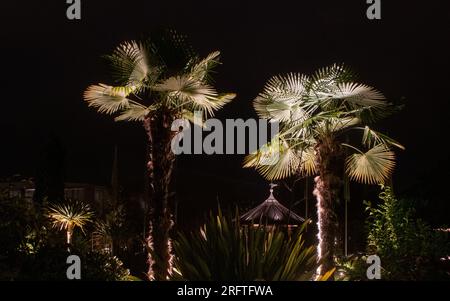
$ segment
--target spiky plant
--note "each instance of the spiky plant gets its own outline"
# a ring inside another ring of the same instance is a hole
[[[372,129],[369,125],[393,112],[397,108],[386,101],[382,93],[369,86],[353,82],[354,75],[344,66],[335,64],[317,71],[311,76],[295,73],[273,77],[268,81],[263,90],[254,101],[254,108],[260,116],[280,123],[280,131],[271,142],[246,157],[244,167],[255,167],[263,176],[270,180],[275,180],[293,176],[316,175],[314,194],[317,200],[318,228],[318,258],[322,263],[318,270],[318,275],[322,275],[333,268],[334,243],[337,224],[337,220],[334,208],[342,183],[341,179],[343,166],[350,179],[367,184],[382,183],[389,179],[395,165],[395,155],[392,147],[404,148],[399,143],[385,135]],[[360,141],[347,142],[348,137],[352,138],[351,131],[362,134]]]
[[[286,230],[279,227],[268,230],[263,226],[241,228],[239,221],[239,213],[233,216],[229,214],[223,215],[219,209],[218,215],[210,213],[209,217],[201,229],[188,233],[180,233],[174,241],[175,256],[175,272],[173,276],[174,280],[205,281],[231,281],[244,280],[248,281],[259,280],[273,281],[300,280],[309,280],[314,272],[316,265],[316,259],[314,246],[307,246],[303,237],[304,225],[289,235]]]
[[[89,205],[79,201],[67,201],[61,204],[49,204],[47,212],[47,216],[51,219],[53,227],[57,228],[60,230],[66,230],[66,241],[68,246],[72,245],[72,240],[74,229],[78,227],[84,232],[84,228],[86,224],[92,221],[93,215]]]
[[[148,242],[149,256],[148,255],[149,267],[148,278],[158,280],[166,280],[171,271],[171,260],[169,232],[172,226],[169,199],[169,190],[175,158],[174,154],[171,150],[171,141],[178,132],[171,130],[172,121],[181,118],[192,120],[195,111],[201,111],[204,116],[211,115],[234,98],[235,94],[219,94],[211,84],[211,72],[219,63],[219,52],[214,52],[201,59],[186,42],[185,37],[172,31],[165,34],[154,36],[144,42],[133,41],[121,43],[108,58],[112,66],[117,85],[98,84],[88,87],[84,94],[84,99],[101,113],[116,115],[115,121],[136,121],[141,123],[147,134],[148,158],[146,166],[148,171],[151,208]]]

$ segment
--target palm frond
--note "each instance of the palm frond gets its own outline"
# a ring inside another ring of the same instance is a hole
[[[360,129],[364,131],[362,141],[362,143],[368,147],[372,147],[379,144],[383,144],[387,146],[391,145],[399,148],[405,151],[405,147],[395,140],[381,133],[371,129],[369,126],[365,126],[364,128],[360,127],[356,129]]]
[[[350,82],[345,83],[339,83],[336,90],[332,91],[333,96],[332,97],[336,99],[341,99],[349,103],[362,107],[385,107],[389,104],[385,100],[384,95],[380,92],[372,87],[362,84]]]
[[[113,114],[121,110],[128,108],[131,100],[126,97],[133,91],[133,87],[115,87],[102,84],[97,85],[92,85],[87,88],[83,95],[84,99],[88,103],[90,107],[96,107],[99,113]]]
[[[155,85],[154,90],[167,93],[169,99],[175,100],[175,105],[179,106],[184,104],[193,106],[194,109],[198,109],[206,112],[212,116],[215,111],[219,109],[232,100],[236,96],[233,94],[223,94],[219,95],[213,87],[195,80],[186,75],[178,76],[171,77],[159,84]]]
[[[156,32],[151,36],[152,54],[157,57],[164,71],[168,71],[170,73],[185,70],[186,66],[192,59],[198,57],[192,46],[188,41],[187,36],[172,29],[166,30]]]
[[[276,101],[282,101],[287,102],[296,101],[302,98],[306,91],[306,87],[305,86],[308,81],[307,76],[299,73],[289,73],[285,75],[278,75],[270,78],[265,87],[263,93],[269,95]]]
[[[286,121],[303,120],[307,114],[305,109],[302,106],[302,100],[305,93],[305,84],[307,81],[307,77],[301,74],[295,73],[290,73],[284,76],[281,75],[270,78],[263,90],[254,101],[254,108],[260,117],[276,120],[281,122]]]
[[[289,147],[288,144],[275,137],[272,141],[251,154],[247,155],[244,160],[244,167],[253,167],[257,169],[263,177],[269,180],[275,180],[285,178],[296,173],[298,171],[301,161],[295,150]]]
[[[220,64],[220,54],[219,50],[214,52],[210,53],[207,57],[197,62],[197,60],[194,60],[191,67],[189,69],[189,73],[191,77],[202,82],[208,82],[212,79],[209,75],[212,70],[219,64]]]
[[[341,64],[334,64],[317,70],[313,75],[308,85],[308,89],[314,94],[319,92],[322,93],[327,93],[332,91],[338,84],[350,81],[353,77],[353,73],[345,65]]]
[[[152,112],[156,110],[156,106],[153,105],[149,107],[147,107],[140,105],[134,104],[130,104],[127,108],[120,113],[120,115],[115,118],[115,121],[144,121],[145,117],[149,115]]]
[[[113,70],[113,75],[117,82],[123,85],[141,87],[144,81],[149,75],[153,75],[156,78],[160,71],[156,63],[150,71],[149,58],[149,53],[144,45],[135,41],[129,41],[121,44],[116,48],[112,54],[106,57],[111,63]]]
[[[308,147],[299,151],[300,155],[300,161],[301,159],[300,166],[300,173],[304,175],[310,176],[315,174],[316,172],[316,157],[315,152],[313,147]]]
[[[85,225],[92,220],[93,213],[88,205],[78,201],[72,201],[62,204],[53,204],[49,205],[47,215],[52,221],[53,226],[59,228],[59,230],[71,228],[78,227],[83,230]]]
[[[346,117],[328,116],[327,118],[317,123],[316,128],[315,126],[315,131],[321,135],[326,135],[344,130],[356,125],[360,124],[362,122],[358,119],[360,118],[352,117]]]
[[[395,166],[395,154],[390,150],[381,144],[377,145],[370,149],[365,153],[353,147],[343,143],[344,146],[348,146],[358,151],[358,152],[347,157],[346,162],[346,171],[348,174],[350,179],[363,183],[368,184],[384,183],[390,176]]]

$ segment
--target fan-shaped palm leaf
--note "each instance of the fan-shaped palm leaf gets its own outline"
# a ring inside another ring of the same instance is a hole
[[[234,98],[234,94],[229,94],[219,95],[215,89],[211,86],[200,82],[191,78],[187,75],[171,77],[159,84],[155,85],[154,90],[161,92],[166,92],[170,100],[175,100],[178,105],[192,105],[193,109],[200,109],[205,111],[212,116],[215,110],[219,109]]]
[[[130,86],[141,87],[145,79],[147,78],[151,71],[155,73],[155,77],[159,72],[158,68],[154,68],[154,70],[150,70],[148,62],[148,51],[144,45],[135,41],[131,41],[129,42],[125,42],[121,44],[114,50],[113,54],[106,57],[111,61],[111,65],[113,69],[113,75],[120,84]]]
[[[379,144],[370,149],[365,153],[358,150],[358,152],[347,157],[346,162],[346,171],[351,179],[362,183],[369,184],[384,183],[390,176],[395,166],[395,154],[384,145],[383,144]],[[352,147],[350,148],[357,149]]]
[[[336,117],[330,116],[325,119],[322,120],[316,124],[315,129],[316,133],[317,133],[322,136],[341,131],[356,125],[360,124],[360,119],[355,117]]]
[[[339,83],[347,82],[352,80],[353,76],[352,72],[342,64],[333,64],[333,65],[318,69],[314,74],[309,82],[308,86],[308,90],[314,95],[318,95],[320,93],[330,93],[336,88]]]
[[[122,111],[120,115],[115,118],[115,121],[143,121],[147,115],[156,110],[158,106],[154,105],[147,107],[141,105],[131,104],[130,104],[126,109]]]
[[[128,108],[131,100],[126,97],[135,89],[132,87],[116,87],[110,86],[103,84],[97,85],[90,85],[84,93],[84,99],[88,102],[89,106],[97,108],[98,112],[103,113],[109,114],[113,114],[121,110]]]
[[[284,178],[295,173],[297,171],[301,161],[295,150],[289,147],[287,143],[278,139],[276,136],[271,142],[265,145],[255,152],[247,156],[244,160],[244,167],[255,167],[266,179],[273,180]]]
[[[91,210],[89,205],[83,203],[78,201],[73,201],[63,204],[54,204],[49,206],[47,215],[52,221],[53,226],[59,228],[59,230],[68,229],[78,227],[83,231],[85,225],[92,220],[93,214]]]
[[[254,100],[254,107],[259,116],[263,118],[271,119],[282,122],[285,121],[291,121],[295,122],[304,120],[308,115],[307,110],[303,101],[303,97],[306,92],[305,88],[305,84],[307,81],[307,77],[303,75],[294,73],[290,73],[285,76],[276,76],[271,78],[266,85],[262,93]]]
[[[202,82],[207,82],[211,80],[210,76],[209,75],[214,68],[220,63],[219,56],[220,58],[220,54],[219,50],[214,52],[210,53],[207,57],[197,62],[198,61],[194,59],[190,65],[189,63],[189,73],[191,77],[196,79]]]
[[[300,159],[301,161],[300,166],[300,170],[301,174],[309,176],[315,174],[316,172],[316,155],[313,147],[308,147],[306,148],[301,150],[300,153]]]
[[[372,107],[383,107],[387,106],[384,95],[377,90],[369,86],[362,84],[356,83],[350,82],[352,83],[339,83],[335,91],[331,91],[333,98],[337,99],[341,99],[349,103],[357,106]]]

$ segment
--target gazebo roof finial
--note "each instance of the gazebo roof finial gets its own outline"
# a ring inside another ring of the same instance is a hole
[[[278,184],[276,184],[272,182],[268,185],[270,186],[270,192],[273,193],[273,188],[274,188],[278,186]]]
[[[274,201],[276,200],[274,196],[273,195],[274,188],[278,186],[279,185],[271,182],[269,185],[270,187],[270,195],[268,199],[266,200],[269,201]]]

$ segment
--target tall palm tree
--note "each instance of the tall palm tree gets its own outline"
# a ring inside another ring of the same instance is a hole
[[[260,117],[280,122],[280,132],[267,144],[245,158],[244,167],[255,167],[263,176],[270,180],[275,180],[293,176],[316,175],[314,194],[317,200],[318,230],[318,258],[321,264],[317,272],[321,276],[332,268],[337,220],[334,208],[342,183],[341,176],[343,171],[353,180],[363,183],[370,184],[385,182],[390,176],[395,166],[395,157],[393,147],[404,148],[400,144],[385,135],[373,130],[369,125],[393,112],[397,108],[386,101],[382,93],[369,86],[353,82],[353,74],[343,66],[335,64],[317,71],[311,76],[294,73],[272,77],[266,84],[263,91],[254,101],[254,107]],[[362,134],[362,139],[355,140],[353,132]],[[345,143],[349,136],[352,143]],[[350,151],[344,153],[344,147]]]
[[[184,36],[171,31],[167,33],[142,42],[133,41],[121,43],[108,58],[111,62],[117,86],[102,84],[92,85],[84,92],[84,99],[101,113],[117,114],[115,121],[136,121],[141,122],[147,134],[148,160],[146,165],[149,177],[151,208],[148,242],[149,279],[166,280],[171,270],[171,244],[169,233],[173,223],[171,217],[169,199],[169,190],[175,158],[171,148],[171,140],[177,133],[171,130],[172,123],[175,119],[184,118],[193,121],[194,111],[201,111],[204,117],[212,114],[234,98],[235,94],[219,94],[211,84],[211,72],[219,63],[219,52],[213,52],[201,60],[187,44]]]
[[[47,215],[52,221],[53,227],[59,228],[59,230],[66,230],[66,242],[68,246],[69,250],[72,243],[73,233],[75,228],[79,228],[84,232],[84,226],[92,220],[93,213],[88,205],[78,201],[67,201],[62,204],[49,204],[48,209]]]

